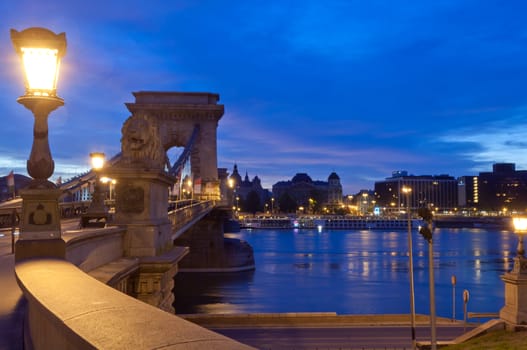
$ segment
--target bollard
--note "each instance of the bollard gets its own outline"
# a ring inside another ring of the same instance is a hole
[[[470,294],[469,296],[469,291],[465,289],[463,292],[464,311],[464,332],[466,332],[467,316],[467,304],[469,300]]]
[[[18,219],[17,221],[17,219],[18,215],[16,209],[16,208],[12,210],[11,217],[11,253],[14,254],[15,252],[15,233]]]

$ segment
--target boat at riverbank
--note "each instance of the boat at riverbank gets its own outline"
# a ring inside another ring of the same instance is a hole
[[[289,229],[293,228],[302,229],[316,229],[320,230],[324,229],[339,230],[351,229],[370,230],[380,229],[403,230],[408,228],[408,219],[373,217],[357,217],[335,216],[320,216],[278,217],[268,217],[262,216],[260,217],[245,217],[240,220],[240,227],[246,229]],[[420,225],[421,221],[413,219],[410,222],[413,229]]]
[[[244,217],[239,220],[240,228],[245,229],[287,229],[294,228],[339,230],[344,229],[373,230],[378,229],[401,230],[407,229],[408,223],[407,218],[400,218],[376,216],[347,216],[327,215],[325,216],[264,216]],[[437,228],[477,228],[500,229],[510,230],[512,226],[511,217],[472,216],[468,217],[462,216],[440,215],[434,217],[434,223]],[[421,219],[411,218],[411,228],[418,228],[422,223]]]

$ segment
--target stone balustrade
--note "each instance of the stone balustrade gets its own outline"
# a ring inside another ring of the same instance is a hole
[[[250,347],[208,330],[128,296],[96,280],[69,262],[56,259],[30,259],[17,263],[15,270],[19,284],[28,302],[28,317],[25,338],[26,348],[39,349],[208,349],[252,349]]]
[[[65,231],[63,238],[66,243],[66,260],[50,259],[30,259],[21,261],[16,264],[15,271],[18,282],[28,302],[28,320],[25,333],[26,348],[34,349],[115,349],[119,348],[148,349],[160,348],[169,349],[248,349],[251,348],[196,325],[125,294],[132,294],[129,281],[145,261],[135,257],[123,257],[123,238],[126,230],[121,227],[111,227],[103,229]],[[183,255],[186,248],[178,247]]]

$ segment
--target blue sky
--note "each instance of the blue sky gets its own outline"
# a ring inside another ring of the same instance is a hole
[[[54,177],[68,178],[89,168],[89,152],[100,151],[112,156],[120,151],[121,126],[129,115],[124,103],[134,101],[133,90],[217,92],[226,109],[218,129],[218,166],[230,169],[236,161],[242,174],[258,175],[266,188],[280,180],[288,180],[298,172],[306,172],[314,179],[325,180],[333,170],[339,175],[346,194],[373,187],[373,183],[391,175],[393,170],[405,170],[414,175],[428,174],[475,175],[480,171],[489,171],[494,162],[515,162],[518,169],[527,169],[527,3],[520,1],[455,0],[449,1],[355,0],[337,1],[241,1],[160,1],[37,1],[20,0],[0,2],[0,105],[2,109],[3,131],[0,141],[0,175],[10,172],[26,173],[25,164],[31,148],[33,116],[15,100],[23,93],[22,73],[10,41],[9,30],[39,26],[67,34],[68,50],[63,62],[58,92],[67,104],[49,116],[50,144],[56,167]]]

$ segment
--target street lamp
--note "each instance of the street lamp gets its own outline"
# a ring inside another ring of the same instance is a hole
[[[504,320],[509,328],[511,325],[513,329],[517,326],[527,323],[527,298],[524,297],[527,295],[527,279],[524,277],[527,276],[527,258],[526,260],[523,239],[523,235],[527,233],[527,217],[523,216],[513,217],[512,221],[514,228],[514,232],[518,234],[518,243],[516,256],[513,260],[513,269],[500,277],[505,284],[505,306],[499,311],[500,319]]]
[[[422,218],[425,223],[423,226],[419,227],[419,232],[428,243],[429,273],[429,281],[430,303],[430,315],[431,337],[431,350],[437,350],[436,323],[435,293],[434,271],[433,256],[433,233],[434,229],[433,220],[433,212],[427,207],[418,208],[418,215]]]
[[[64,55],[66,50],[66,44],[65,33],[57,34],[43,28],[30,28],[19,32],[13,29],[11,31],[11,37],[15,50],[20,57],[24,68],[25,94],[16,100],[34,113],[35,120],[34,127],[34,138],[29,160],[27,162],[27,170],[32,179],[31,188],[55,188],[55,186],[47,180],[54,172],[54,162],[51,155],[48,138],[48,125],[47,120],[50,112],[65,104],[63,99],[56,95],[59,68],[61,59]]]
[[[60,62],[66,51],[66,42],[65,33],[56,34],[47,29],[34,27],[19,32],[11,28],[11,39],[15,50],[21,60],[24,73],[25,94],[16,100],[34,114],[33,142],[30,156],[27,162],[27,170],[32,179],[28,187],[20,193],[23,200],[19,243],[15,255],[16,260],[34,256],[64,256],[64,243],[61,238],[60,217],[58,199],[62,192],[48,179],[54,172],[54,162],[51,155],[48,138],[48,117],[51,112],[64,104],[63,99],[57,96],[57,85],[59,73]],[[47,240],[47,242],[37,245],[31,244],[33,240]]]
[[[415,325],[416,321],[415,308],[415,302],[414,279],[413,258],[412,235],[411,219],[410,210],[410,195],[413,190],[409,187],[403,186],[402,191],[406,197],[407,219],[407,235],[408,239],[409,259],[409,269],[410,291],[410,300],[411,322],[411,329],[412,349],[416,349],[416,336]]]
[[[109,193],[108,199],[111,201],[113,200],[113,191],[117,182],[117,180],[107,177],[101,177],[100,180],[100,182],[106,185],[108,185]]]
[[[523,241],[523,236],[527,231],[527,217],[513,217],[514,232],[518,234],[518,238],[517,255],[520,258],[525,258],[525,253]]]
[[[108,211],[103,200],[105,195],[101,189],[100,182],[100,172],[104,166],[105,160],[105,153],[94,152],[90,153],[91,163],[95,173],[94,190],[92,196],[92,200],[88,208],[87,212],[82,215],[81,222],[81,227],[104,227],[108,219]],[[94,222],[90,222],[93,218]]]

